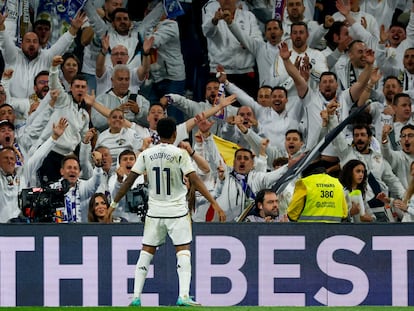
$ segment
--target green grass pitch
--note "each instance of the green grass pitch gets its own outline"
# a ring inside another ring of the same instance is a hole
[[[131,310],[170,310],[203,311],[383,311],[387,310],[394,311],[414,311],[414,307],[402,307],[380,306],[366,306],[344,307],[328,307],[324,306],[318,307],[269,307],[247,306],[216,307],[180,307],[170,306],[148,307],[109,307],[105,306],[99,307],[82,307],[78,306],[76,307],[12,307],[14,308],[4,307],[0,308],[0,311],[10,310],[11,311],[89,311],[95,311],[99,310],[110,311],[116,311],[128,309]]]

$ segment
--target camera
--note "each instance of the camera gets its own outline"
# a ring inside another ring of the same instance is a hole
[[[141,219],[142,222],[144,222],[145,218],[148,208],[148,190],[147,185],[143,184],[139,184],[138,187],[129,190],[126,194],[126,210],[129,210],[129,212],[137,214]]]
[[[22,211],[23,215],[31,222],[43,222],[45,223],[58,222],[57,219],[56,211],[65,207],[65,193],[64,189],[38,188],[30,188],[26,189],[22,189],[18,196],[19,207]]]

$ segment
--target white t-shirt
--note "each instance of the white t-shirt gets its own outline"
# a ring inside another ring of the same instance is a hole
[[[147,149],[140,153],[136,162],[132,168],[132,171],[138,174],[146,173],[149,187],[149,199],[148,203],[149,207],[147,216],[152,217],[165,217],[170,218],[183,216],[187,214],[188,210],[186,198],[187,188],[183,180],[183,176],[195,171],[190,158],[186,150],[177,147],[171,144],[161,143]]]
[[[116,162],[117,164],[119,154],[125,149],[129,149],[135,152],[137,152],[142,145],[142,138],[133,130],[129,128],[122,128],[119,133],[111,133],[108,129],[104,131],[100,134],[96,143],[96,146],[104,146],[108,148],[110,152],[112,159],[112,168],[116,169]]]

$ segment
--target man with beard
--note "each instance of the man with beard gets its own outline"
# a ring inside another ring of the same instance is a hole
[[[366,57],[371,53],[368,51],[371,51],[363,41],[359,40],[353,40],[350,44],[346,56],[344,55],[335,65],[333,70],[336,74],[340,89],[340,90],[344,90],[352,86],[356,82],[366,66],[371,60]]]
[[[341,102],[341,109],[339,115],[339,122],[347,117],[351,108],[356,100],[358,100],[369,80],[375,59],[373,51],[366,51],[366,65],[363,72],[359,77],[356,83],[339,94],[337,93],[338,83],[335,73],[328,71],[321,73],[318,90],[311,88],[304,77],[309,72],[309,68],[303,66],[298,69],[291,61],[291,54],[286,43],[280,43],[280,54],[284,62],[287,71],[294,81],[301,104],[304,110],[303,119],[301,123],[303,127],[303,132],[305,137],[306,149],[310,149],[318,143],[321,130],[321,119],[320,112],[325,109],[328,102],[335,98]]]
[[[14,72],[12,79],[10,81],[10,95],[13,97],[29,97],[31,93],[30,86],[33,82],[35,75],[41,71],[48,69],[54,56],[62,54],[68,50],[76,36],[77,32],[84,22],[85,14],[80,12],[72,21],[71,26],[67,32],[63,34],[55,44],[49,49],[42,49],[39,43],[38,36],[33,32],[27,32],[23,37],[21,48],[17,47],[13,41],[12,37],[7,35],[5,31],[5,27],[4,23],[7,15],[0,14],[0,46],[5,62],[5,68],[13,68]]]
[[[400,180],[403,185],[407,189],[412,179],[411,170],[411,164],[414,160],[414,124],[407,124],[401,128],[400,135],[400,143],[402,150],[395,151],[391,147],[390,143],[388,139],[389,132],[391,129],[391,125],[384,125],[382,136],[382,143],[381,150],[384,157],[390,164],[394,172]]]
[[[60,175],[59,170],[61,163],[60,163],[64,156],[74,152],[81,140],[85,135],[89,128],[89,114],[84,108],[85,106],[84,99],[87,95],[87,81],[83,76],[79,75],[75,76],[71,84],[71,92],[67,94],[59,80],[59,70],[58,66],[63,62],[62,56],[55,56],[53,59],[49,77],[49,84],[51,92],[58,91],[53,111],[49,118],[45,127],[39,138],[32,148],[36,148],[44,142],[50,135],[52,124],[57,121],[61,117],[65,117],[69,123],[68,128],[46,158],[39,172],[41,178],[41,182],[46,183],[59,179]]]
[[[270,104],[266,107],[265,107],[257,102],[240,88],[227,80],[227,74],[224,72],[220,72],[219,82],[224,83],[227,92],[233,94],[237,94],[238,100],[242,105],[250,107],[254,112],[258,121],[262,135],[270,139],[270,145],[279,149],[284,150],[284,133],[290,129],[297,129],[302,113],[301,108],[296,97],[292,97],[292,99],[288,98],[288,91],[282,86],[276,86],[271,89],[270,100]],[[264,88],[268,88],[266,85]]]
[[[279,167],[275,168],[275,160],[280,159],[286,159],[286,163],[290,159],[300,159],[304,153],[304,145],[303,136],[301,132],[295,129],[290,129],[285,134],[284,145],[284,149],[280,149],[272,146],[267,146],[265,151],[267,156],[267,164],[269,169],[273,170],[283,166],[285,164],[281,164]],[[279,209],[283,215],[284,214],[291,199],[293,194],[295,180],[292,180],[278,196],[279,200]],[[244,137],[249,143],[253,151],[257,154],[259,153],[260,149],[268,143],[268,138],[263,139],[252,131],[248,130],[244,135]]]
[[[352,145],[348,143],[343,132],[339,133],[332,143],[340,160],[341,167],[351,159],[357,159],[363,162],[367,168],[368,180],[368,187],[366,197],[368,203],[376,216],[378,221],[386,221],[386,215],[383,202],[378,199],[384,196],[402,199],[405,193],[405,189],[399,178],[395,175],[389,163],[380,152],[374,151],[370,146],[372,138],[372,132],[369,125],[363,124],[358,125],[354,125],[352,133],[353,137]],[[334,113],[339,104],[334,98],[327,106],[329,117],[328,125],[327,126],[329,131],[338,126],[338,119]]]
[[[400,143],[400,134],[403,127],[408,124],[414,125],[414,116],[412,111],[412,107],[411,100],[409,95],[405,93],[398,93],[394,95],[393,100],[392,106],[393,112],[393,117],[391,123],[390,121],[391,129],[386,129],[386,135],[382,137],[385,139],[390,140],[390,147],[394,150],[400,150],[404,147]],[[384,129],[383,132],[384,135]]]
[[[401,82],[396,76],[388,76],[384,79],[382,92],[384,97],[383,108],[388,110],[388,113],[388,114],[393,115],[393,111],[389,111],[392,107],[393,99],[396,94],[404,92],[403,91],[403,90]]]
[[[12,78],[14,70],[12,69],[6,69],[3,73],[0,89],[0,95],[3,89],[5,97],[0,96],[0,105],[6,102],[12,106],[14,110],[15,116],[14,124],[20,133],[21,126],[22,128],[26,123],[27,118],[37,109],[40,104],[40,101],[45,97],[49,90],[48,84],[49,76],[49,72],[44,70],[39,72],[34,79],[34,86],[33,88],[34,92],[27,98],[23,98],[11,97],[9,90],[10,84],[10,79]],[[17,136],[19,137],[19,133]]]
[[[282,37],[282,41],[288,41],[291,37],[291,28],[292,24],[300,22],[306,23],[309,31],[309,46],[320,49],[324,48],[324,44],[322,44],[321,40],[323,36],[327,33],[333,22],[333,18],[329,15],[325,16],[324,22],[319,25],[317,21],[313,20],[313,14],[311,18],[305,16],[305,14],[313,9],[313,8],[309,6],[305,7],[304,0],[286,0],[286,13],[283,17],[283,26],[284,32]],[[311,5],[309,2],[307,5]]]
[[[262,189],[256,194],[255,203],[255,208],[251,215],[247,216],[245,222],[264,222],[268,223],[281,222],[287,222],[288,220],[286,215],[280,215],[279,210],[279,200],[278,196],[275,192],[270,189]]]
[[[308,25],[303,22],[294,22],[291,26],[290,38],[292,42],[292,51],[290,57],[290,61],[293,63],[298,63],[298,67],[299,66],[309,65],[309,80],[308,82],[311,88],[316,88],[322,72],[329,71],[326,58],[319,50],[313,49],[308,46],[308,37],[309,39]],[[296,88],[292,88],[293,91]]]

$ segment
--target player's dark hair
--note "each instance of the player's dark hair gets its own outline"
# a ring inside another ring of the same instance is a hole
[[[157,131],[160,138],[169,139],[173,136],[174,132],[176,132],[176,122],[174,118],[168,117],[167,118],[163,118],[158,121],[157,126]]]

